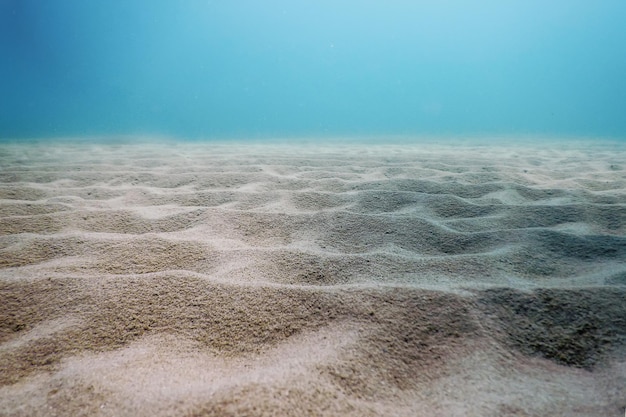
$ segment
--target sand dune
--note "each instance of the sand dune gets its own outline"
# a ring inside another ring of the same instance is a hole
[[[116,416],[332,415],[467,416],[622,416],[626,407],[626,146],[618,143],[552,142],[496,145],[415,143],[380,145],[373,143],[300,144],[242,143],[125,143],[37,142],[0,145],[0,416],[89,415]]]

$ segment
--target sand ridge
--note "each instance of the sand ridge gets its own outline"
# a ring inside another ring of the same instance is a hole
[[[496,145],[415,143],[381,145],[373,143],[298,144],[193,142],[97,143],[59,142],[0,145],[0,409],[4,415],[423,415],[622,415],[626,404],[625,378],[626,350],[626,146],[618,143],[533,143]]]

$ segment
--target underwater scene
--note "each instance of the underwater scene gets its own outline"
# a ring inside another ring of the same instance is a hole
[[[626,110],[626,4],[622,1],[440,1],[62,0],[0,0],[0,415],[7,416],[623,416],[626,411]]]

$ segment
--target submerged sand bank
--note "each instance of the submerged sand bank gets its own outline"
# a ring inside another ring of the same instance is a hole
[[[412,144],[382,146],[373,144],[298,145],[191,143],[95,144],[0,144],[0,409],[3,415],[323,415],[492,416],[515,415],[623,415],[626,395],[626,145],[534,144],[495,146]]]

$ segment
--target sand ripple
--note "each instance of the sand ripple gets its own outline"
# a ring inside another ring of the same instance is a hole
[[[6,415],[423,415],[579,415],[623,415],[626,395],[626,149],[618,144],[476,146],[402,145],[298,145],[193,143],[131,144],[2,144],[0,155],[0,407]]]

